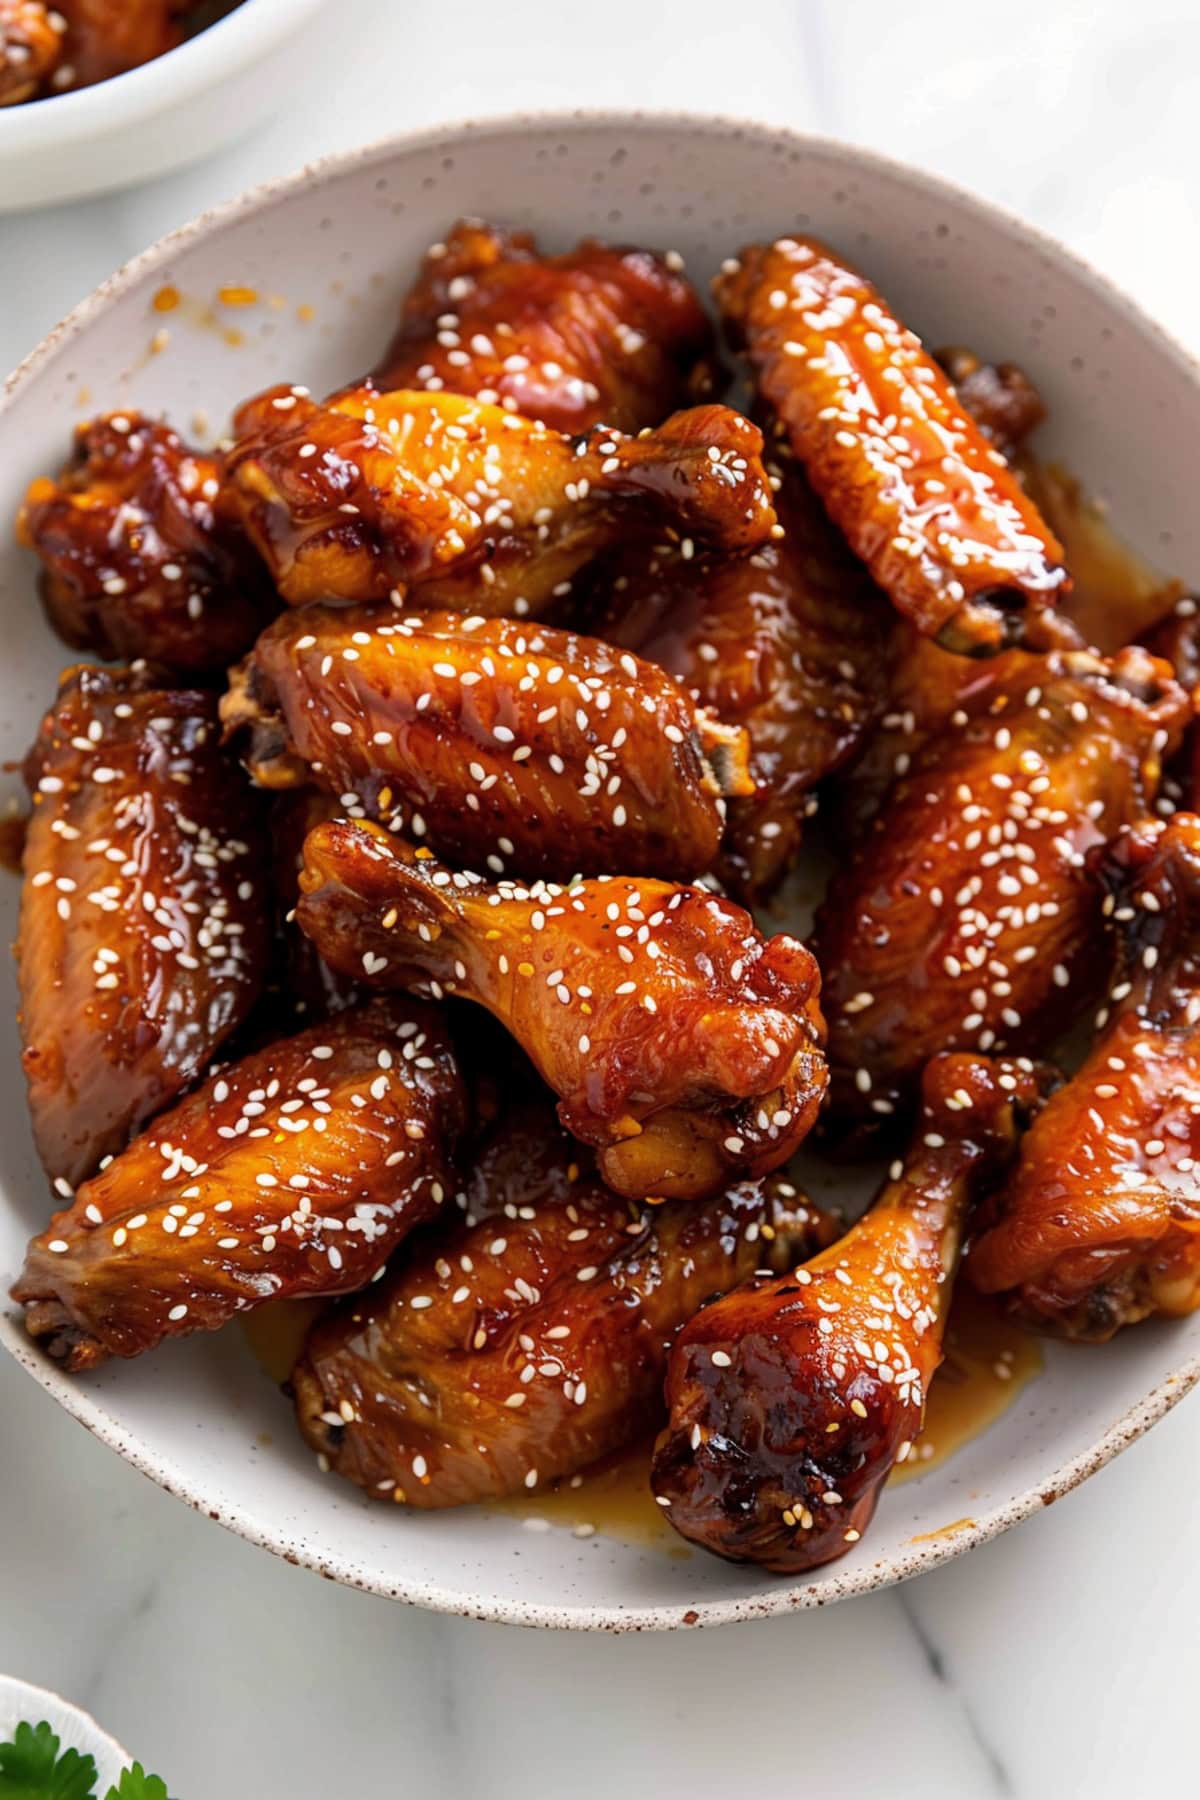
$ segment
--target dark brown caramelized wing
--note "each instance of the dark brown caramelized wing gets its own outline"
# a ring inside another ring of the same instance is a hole
[[[1101,1032],[1081,1069],[1052,1099],[1026,1140],[1010,1182],[986,1208],[966,1265],[977,1288],[1006,1295],[1012,1310],[1029,1323],[1075,1338],[1107,1339],[1119,1328],[1155,1313],[1180,1316],[1200,1303],[1200,817],[1178,813],[1169,822],[1144,821],[1127,828],[1096,859],[1117,948],[1116,974]]]
[[[268,813],[277,952],[277,968],[282,988],[280,998],[298,1023],[326,1018],[364,999],[355,983],[336,973],[322,960],[313,943],[295,924],[294,911],[299,895],[299,878],[303,863],[303,846],[309,832],[319,824],[348,815],[337,797],[310,785],[271,795]]]
[[[345,1293],[367,1284],[407,1232],[434,1217],[454,1184],[450,1157],[465,1123],[465,1096],[443,1024],[430,1008],[384,1000],[338,1016],[222,1069],[150,1128],[76,1194],[74,1203],[33,1240],[12,1297],[25,1305],[28,1332],[74,1372],[111,1357],[136,1357],[169,1337],[213,1329],[266,1300]]]
[[[219,499],[221,473],[218,459],[187,446],[169,426],[136,413],[115,413],[93,420],[77,429],[73,455],[56,480],[42,477],[31,485],[18,519],[18,538],[40,556],[42,601],[53,629],[71,646],[109,658],[142,660],[185,676],[216,673],[243,654],[279,603],[268,594],[255,558],[221,513]]]
[[[925,1072],[921,1118],[907,1158],[895,1165],[872,1207],[844,1237],[790,1273],[751,1280],[699,1312],[678,1338],[669,1361],[666,1391],[671,1420],[653,1459],[652,1488],[681,1535],[725,1557],[788,1574],[807,1570],[844,1555],[870,1525],[885,1480],[920,1433],[930,1381],[942,1358],[943,1331],[969,1207],[1012,1157],[1022,1123],[1040,1102],[1045,1080],[1028,1062],[1004,1063],[966,1055],[942,1055]]]
[[[43,87],[53,79],[62,59],[65,24],[61,11],[38,0],[0,0],[0,108],[34,99]]]
[[[785,468],[775,502],[785,536],[746,558],[686,558],[670,543],[629,546],[597,582],[601,602],[593,626],[598,635],[662,666],[704,707],[748,732],[753,793],[729,802],[720,873],[723,882],[749,904],[765,900],[798,858],[804,819],[813,812],[817,784],[854,754],[879,712],[885,674],[880,648],[894,616],[854,558],[849,557],[793,465]]]
[[[1084,873],[1084,855],[1152,804],[1165,754],[1177,740],[1189,708],[1167,665],[1136,648],[1110,661],[1083,652],[1053,653],[997,690],[988,705],[932,741],[893,790],[871,833],[834,875],[818,917],[814,946],[821,967],[836,1107],[844,1120],[890,1114],[912,1094],[924,1063],[940,1049],[1039,1049],[1079,1011],[1103,968],[1099,896]]]
[[[369,1294],[346,1303],[313,1327],[292,1379],[301,1431],[334,1469],[378,1497],[426,1508],[442,1508],[537,1489],[619,1449],[662,1418],[662,1379],[671,1339],[701,1303],[760,1267],[781,1267],[830,1240],[832,1225],[776,1177],[737,1185],[708,1201],[642,1206],[619,1198],[600,1184],[585,1153],[557,1131],[552,1113],[543,1108],[536,1136],[530,1114],[516,1121],[515,1134],[527,1147],[531,1180],[503,1183],[506,1205],[475,1225],[464,1225],[400,1267]],[[515,1132],[507,1122],[498,1129],[502,1142]]]
[[[726,325],[747,352],[756,383],[831,516],[900,612],[948,648],[986,655],[1025,635],[1026,614],[1045,613],[1069,584],[1060,547],[1010,469],[958,399],[942,370],[866,279],[817,241],[790,238],[745,250],[717,279],[717,294]]]
[[[576,440],[496,407],[453,395],[405,390],[382,394],[363,386],[318,405],[294,387],[272,389],[243,405],[235,419],[237,440],[228,462],[232,497],[283,598],[292,603],[384,600],[399,591],[421,607],[518,616],[539,612],[568,592],[575,572],[635,526],[657,525],[733,553],[764,543],[775,523],[757,428],[731,409],[707,405],[676,414],[654,430],[632,438],[603,426]]]
[[[1005,458],[1011,460],[1046,415],[1046,407],[1039,391],[1021,368],[1011,363],[990,364],[965,347],[948,347],[936,352],[936,359],[952,385],[960,403],[979,428],[982,434]]]
[[[713,329],[677,258],[585,240],[565,255],[543,255],[529,232],[506,232],[479,221],[462,221],[427,254],[420,275],[405,301],[399,331],[372,377],[380,390],[425,389],[464,395],[511,410],[563,432],[581,433],[602,422],[627,432],[655,425],[678,407],[709,397],[713,387]]]
[[[781,934],[765,942],[744,910],[701,889],[625,877],[526,887],[454,872],[376,827],[335,822],[309,837],[298,920],[333,967],[378,986],[408,986],[476,1001],[504,1023],[560,1100],[559,1117],[572,1133],[597,1148],[600,1173],[608,1185],[624,1195],[686,1197],[711,1193],[737,1173],[763,1174],[783,1164],[810,1128],[826,1084],[815,963],[799,943]]]
[[[392,608],[313,607],[286,613],[262,635],[222,706],[228,729],[249,726],[248,765],[257,782],[274,786],[315,779],[340,797],[342,805],[427,843],[437,854],[481,868],[558,879],[613,870],[682,878],[703,874],[715,860],[724,822],[723,793],[750,789],[744,733],[721,725],[658,668],[597,640],[535,623],[437,613],[402,617]]]
[[[34,802],[26,839],[18,951],[24,1064],[35,1136],[44,1167],[59,1184],[79,1182],[199,1076],[246,1014],[260,990],[267,951],[269,906],[258,805],[236,764],[221,751],[215,698],[204,693],[160,690],[133,673],[83,667],[68,671],[25,763]]]

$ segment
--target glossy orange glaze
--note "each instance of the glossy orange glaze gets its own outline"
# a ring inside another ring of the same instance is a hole
[[[746,911],[705,891],[647,879],[612,878],[528,888],[453,872],[377,827],[338,822],[314,830],[306,845],[298,921],[333,967],[375,986],[412,986],[437,998],[450,994],[484,1005],[510,1031],[560,1100],[559,1116],[570,1131],[597,1148],[601,1177],[623,1195],[690,1197],[713,1192],[739,1173],[763,1174],[783,1164],[810,1128],[826,1084],[815,965],[800,943],[782,934],[764,942]]]
[[[41,0],[0,0],[0,107],[21,103],[36,98],[39,92],[53,80],[62,63],[66,23],[60,10]]]
[[[1018,1317],[1072,1337],[1103,1339],[1152,1313],[1186,1314],[1200,1304],[1200,820],[1180,812],[1168,821],[1143,821],[1126,829],[1093,863],[1107,891],[1106,911],[1117,943],[1116,973],[1100,1034],[1080,1071],[1053,1098],[1029,1135],[1010,1181],[984,1211],[969,1257],[970,1278],[984,1292],[1005,1293]]]
[[[18,948],[23,1058],[35,1137],[47,1173],[70,1189],[199,1077],[260,993],[267,953],[270,898],[264,882],[264,846],[257,807],[236,766],[220,749],[215,697],[199,692],[160,690],[143,675],[85,667],[68,670],[27,760],[26,777],[34,801],[26,837]]]
[[[1098,894],[1083,872],[1084,854],[1153,804],[1164,758],[1176,743],[1191,709],[1165,663],[1132,648],[1110,662],[1083,652],[1055,653],[997,688],[984,708],[930,742],[895,788],[871,833],[836,871],[818,914],[814,945],[822,969],[834,1102],[840,1123],[887,1120],[910,1100],[926,1060],[942,1048],[1037,1050],[1069,1023],[1096,987],[1103,960]]]
[[[153,60],[178,46],[187,30],[200,29],[240,4],[240,0],[206,0],[93,0],[0,0],[0,106],[40,99],[106,81]]]
[[[814,788],[862,746],[881,707],[886,677],[879,646],[890,630],[892,611],[826,520],[791,459],[782,468],[775,502],[785,536],[747,558],[685,558],[670,544],[634,544],[601,569],[597,582],[599,605],[590,629],[666,668],[699,702],[749,734],[754,793],[730,801],[719,873],[727,886],[749,904],[766,899],[799,856],[804,820],[816,805]]]
[[[678,259],[586,240],[565,255],[543,256],[529,232],[506,232],[478,221],[462,221],[427,254],[420,275],[405,301],[398,333],[372,377],[378,388],[443,390],[492,402],[565,432],[578,433],[603,423],[628,432],[654,425],[687,401],[707,398],[714,385],[715,354],[712,327]]]
[[[26,1306],[26,1329],[71,1370],[89,1368],[109,1357],[139,1356],[168,1337],[215,1329],[263,1301],[353,1291],[371,1280],[406,1233],[434,1217],[454,1186],[449,1157],[466,1124],[466,1098],[440,1017],[421,1006],[384,1000],[338,1016],[226,1067],[158,1120],[96,1176],[32,1243],[12,1297]]]
[[[314,1327],[292,1376],[301,1431],[331,1467],[376,1497],[431,1509],[538,1489],[593,1462],[659,1421],[666,1354],[674,1334],[700,1303],[761,1266],[778,1267],[829,1240],[834,1228],[785,1182],[745,1182],[710,1200],[649,1206],[618,1198],[597,1179],[591,1159],[561,1130],[546,1102],[503,1118],[475,1170],[470,1193],[483,1195],[483,1213],[407,1259],[377,1287],[341,1306]]]
[[[988,654],[1021,637],[1028,626],[1023,614],[1045,612],[1069,585],[1061,548],[1010,469],[956,397],[948,378],[865,278],[816,240],[790,238],[745,250],[716,280],[717,297],[726,325],[746,350],[760,394],[779,421],[831,516],[897,608],[921,631],[951,649]]]
[[[946,1314],[970,1205],[1012,1158],[1021,1126],[1041,1102],[1046,1079],[1030,1065],[943,1054],[926,1068],[919,1123],[907,1158],[894,1165],[874,1205],[848,1233],[813,1259],[783,1276],[755,1278],[699,1312],[675,1341],[665,1385],[671,1420],[656,1449],[651,1486],[677,1532],[719,1554],[787,1574],[807,1570],[842,1556],[870,1524],[883,1484],[920,1435],[929,1385],[941,1359]]]
[[[141,659],[186,676],[216,673],[248,649],[259,629],[279,607],[251,553],[220,509],[220,460],[188,446],[168,425],[133,412],[104,415],[77,428],[73,455],[56,480],[41,477],[31,485],[18,518],[18,538],[42,559],[41,595],[51,625],[71,646],[110,658]]]
[[[558,879],[622,870],[686,878],[707,871],[717,855],[724,819],[721,792],[750,788],[744,733],[718,725],[657,667],[593,639],[539,624],[438,613],[402,617],[392,608],[310,608],[288,612],[263,634],[222,704],[228,730],[247,730],[246,761],[256,781],[270,787],[315,780],[338,796],[354,817],[371,817],[470,867]]]
[[[418,605],[494,615],[536,613],[567,593],[577,571],[634,526],[658,526],[729,551],[750,550],[766,540],[775,523],[757,428],[731,409],[709,406],[678,413],[654,430],[632,438],[599,426],[577,441],[492,405],[456,396],[407,390],[378,395],[370,386],[347,391],[319,406],[302,390],[280,387],[245,403],[235,417],[236,442],[227,462],[232,500],[286,601],[371,601],[402,591]]]

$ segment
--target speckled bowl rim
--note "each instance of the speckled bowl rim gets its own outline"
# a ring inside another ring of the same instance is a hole
[[[15,1699],[23,1709],[13,1724],[24,1722],[36,1725],[44,1719],[60,1737],[64,1723],[69,1720],[75,1724],[83,1741],[76,1746],[84,1754],[91,1754],[98,1759],[101,1753],[119,1767],[128,1768],[134,1759],[112,1735],[102,1728],[87,1710],[49,1688],[0,1671],[0,1715],[7,1698]],[[7,1730],[4,1719],[0,1716],[0,1730]]]
[[[287,1541],[248,1508],[217,1509],[184,1478],[171,1459],[160,1457],[136,1440],[88,1389],[57,1372],[33,1347],[13,1317],[1,1313],[0,1341],[69,1414],[159,1486],[253,1544],[342,1584],[452,1615],[533,1627],[621,1632],[714,1626],[776,1616],[869,1593],[932,1570],[987,1542],[1073,1490],[1160,1420],[1200,1379],[1200,1351],[1187,1357],[1085,1450],[1012,1499],[975,1518],[971,1525],[843,1575],[828,1568],[818,1583],[782,1581],[759,1594],[682,1606],[568,1608],[482,1596],[472,1603],[441,1584],[413,1578],[394,1585],[366,1579],[341,1558],[323,1556]],[[52,355],[81,336],[95,316],[145,275],[170,263],[180,250],[228,223],[265,210],[294,193],[411,151],[450,149],[465,137],[518,136],[526,132],[610,129],[636,137],[643,126],[714,137],[751,136],[804,152],[848,158],[1004,231],[1068,270],[1118,310],[1136,333],[1153,341],[1191,385],[1200,384],[1200,363],[1113,282],[1052,236],[948,180],[845,140],[737,118],[669,110],[570,109],[483,117],[388,136],[355,150],[330,154],[199,215],[117,270],[43,339],[6,380],[0,398],[0,417]]]

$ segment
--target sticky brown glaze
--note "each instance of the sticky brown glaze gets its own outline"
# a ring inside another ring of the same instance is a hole
[[[56,0],[56,9],[68,23],[62,61],[52,82],[56,91],[85,87],[113,78],[169,52],[181,42],[183,34],[177,15],[185,9],[173,0]]]
[[[938,1049],[1016,1049],[1035,1053],[1080,1010],[1104,966],[1098,895],[1082,869],[1085,853],[1152,806],[1164,759],[1177,743],[1190,708],[1167,665],[1135,647],[1109,661],[1083,652],[1055,653],[998,689],[984,709],[930,742],[892,792],[871,833],[834,875],[818,916],[814,947],[823,972],[835,1109],[841,1123],[888,1116],[911,1097],[923,1065]]]
[[[114,659],[141,659],[184,676],[216,673],[243,654],[279,603],[268,594],[256,559],[219,510],[220,464],[216,458],[188,446],[170,426],[137,413],[111,413],[77,429],[73,454],[57,479],[42,477],[32,483],[18,518],[18,538],[42,560],[41,594],[50,625],[73,647]]]
[[[602,422],[627,432],[655,425],[680,406],[709,396],[714,386],[715,354],[712,327],[677,257],[585,240],[564,255],[544,255],[530,232],[507,232],[478,220],[461,221],[428,254],[404,305],[398,333],[371,379],[380,390],[423,389],[466,395],[540,421],[560,432],[581,433]]]
[[[726,326],[746,351],[761,395],[778,418],[828,512],[894,604],[920,631],[956,651],[988,655],[1022,638],[1027,614],[1049,609],[1069,584],[1060,547],[1006,463],[958,399],[946,375],[865,278],[817,241],[787,238],[743,251],[717,278],[717,295]]]
[[[215,697],[203,693],[159,690],[138,674],[83,667],[68,670],[26,762],[26,777],[33,799],[23,861],[24,877],[17,947],[24,1063],[35,1139],[48,1175],[74,1186],[200,1075],[258,997],[267,958],[269,906],[258,805],[238,767],[220,749]]]
[[[925,1072],[920,1120],[908,1156],[895,1164],[871,1209],[843,1238],[788,1274],[751,1280],[700,1312],[679,1336],[669,1359],[666,1389],[671,1421],[656,1450],[651,1485],[673,1526],[686,1538],[732,1560],[749,1561],[779,1573],[799,1573],[841,1557],[867,1530],[886,1479],[920,1433],[931,1379],[942,1358],[943,1331],[970,1205],[1011,1159],[1023,1122],[1040,1102],[1045,1080],[1028,1062],[994,1062],[968,1055],[942,1055]]]
[[[970,415],[985,438],[1007,459],[1013,458],[1046,415],[1046,407],[1039,391],[1021,368],[1011,363],[989,364],[968,348],[956,346],[938,350],[935,358],[947,376],[964,410]]]
[[[597,1179],[589,1157],[557,1128],[552,1110],[530,1110],[497,1130],[502,1171],[487,1219],[460,1227],[402,1264],[377,1287],[345,1304],[314,1325],[292,1377],[300,1430],[333,1469],[378,1498],[438,1509],[521,1493],[574,1473],[652,1428],[662,1417],[662,1384],[670,1342],[698,1306],[761,1267],[783,1267],[809,1255],[833,1235],[833,1225],[778,1178],[742,1183],[707,1201],[644,1206],[615,1196]],[[483,1153],[480,1185],[486,1186],[496,1141]]]
[[[568,592],[575,572],[635,526],[659,526],[730,552],[753,549],[766,540],[775,523],[757,428],[731,409],[707,405],[676,414],[653,431],[631,438],[603,426],[576,440],[496,407],[458,396],[405,390],[380,394],[364,386],[317,405],[301,389],[275,388],[244,404],[234,419],[237,439],[228,461],[232,500],[287,602],[378,600],[402,591],[414,605],[492,614],[535,614]]]
[[[369,1282],[407,1232],[433,1218],[455,1185],[449,1157],[466,1123],[465,1096],[441,1018],[432,1010],[400,1001],[378,1001],[313,1027],[221,1070],[159,1120],[96,1176],[31,1244],[12,1298],[25,1305],[27,1330],[73,1373],[112,1357],[134,1358],[170,1337],[219,1328],[235,1315],[270,1300],[350,1292]]]
[[[228,730],[248,728],[247,763],[256,781],[268,786],[318,780],[353,810],[427,843],[436,853],[494,871],[561,879],[613,870],[684,878],[706,872],[716,857],[724,822],[723,793],[751,790],[745,733],[722,724],[657,667],[597,640],[540,624],[439,613],[402,617],[392,608],[313,607],[287,613],[263,634],[222,705]]]
[[[1025,1141],[1010,1182],[985,1209],[967,1261],[971,1280],[984,1292],[1005,1294],[1012,1311],[1033,1326],[1075,1338],[1100,1340],[1152,1314],[1183,1315],[1200,1305],[1200,855],[1200,817],[1180,812],[1168,821],[1140,821],[1094,858],[1117,951],[1115,979],[1096,1043],[1077,1075],[1055,1095]]]
[[[618,878],[524,887],[457,873],[377,827],[333,822],[308,838],[298,921],[333,967],[378,986],[411,986],[439,997],[447,993],[482,1004],[504,1024],[560,1099],[559,1116],[571,1133],[597,1148],[600,1176],[623,1195],[685,1197],[712,1193],[737,1173],[764,1174],[784,1163],[812,1125],[826,1082],[815,963],[803,946],[783,934],[764,942],[747,912],[705,891],[647,879]]]
[[[42,87],[52,80],[62,58],[65,23],[62,12],[37,0],[0,0],[0,108],[34,99]]]
[[[597,581],[600,602],[593,627],[599,635],[667,669],[699,703],[748,733],[753,794],[730,801],[719,873],[724,884],[750,905],[766,899],[798,858],[805,819],[814,810],[816,785],[855,753],[879,713],[885,676],[880,647],[891,627],[892,611],[826,521],[793,461],[782,468],[775,503],[785,535],[749,557],[684,559],[676,545],[632,544]]]

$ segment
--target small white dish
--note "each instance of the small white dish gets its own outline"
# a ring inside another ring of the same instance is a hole
[[[18,1724],[26,1722],[35,1727],[42,1721],[47,1722],[60,1741],[60,1753],[72,1748],[95,1759],[97,1773],[96,1789],[101,1795],[118,1782],[121,1772],[131,1766],[133,1758],[84,1711],[53,1692],[10,1676],[0,1674],[0,1742],[12,1741]]]
[[[186,433],[198,411],[219,431],[231,406],[252,390],[283,379],[328,391],[370,366],[389,337],[403,291],[426,247],[464,213],[536,229],[551,247],[591,234],[681,251],[702,287],[725,256],[751,240],[811,228],[861,263],[902,313],[934,343],[960,343],[1025,364],[1050,404],[1042,445],[1106,499],[1122,535],[1186,580],[1200,580],[1200,510],[1195,506],[1191,451],[1200,437],[1200,376],[1191,359],[1109,284],[1041,233],[941,182],[860,150],[767,127],[680,116],[567,115],[444,128],[328,160],[184,228],[122,270],[56,329],[13,376],[0,409],[0,758],[21,758],[69,654],[42,624],[31,563],[6,533],[29,478],[60,465],[73,425],[90,411],[126,406],[165,412]],[[1004,1416],[945,1463],[886,1493],[873,1528],[846,1558],[799,1581],[708,1558],[554,1528],[528,1530],[511,1514],[473,1510],[405,1515],[318,1471],[279,1393],[255,1365],[238,1330],[190,1340],[86,1379],[67,1378],[38,1352],[0,1299],[0,1339],[57,1401],[128,1460],[196,1509],[288,1559],[360,1588],[455,1613],[532,1624],[615,1630],[727,1622],[828,1603],[934,1567],[1060,1498],[1159,1418],[1200,1377],[1200,1319],[1136,1326],[1105,1347],[1046,1346],[1044,1372],[1019,1393]],[[51,1204],[29,1140],[9,972],[0,996],[0,1295],[19,1269],[27,1236],[43,1225]],[[0,880],[0,932],[14,936],[18,884]],[[256,304],[225,309],[219,292],[236,282]],[[180,301],[169,314],[154,309],[166,288]],[[839,1191],[834,1171],[818,1197]]]
[[[165,55],[103,83],[31,103],[0,108],[0,213],[73,199],[157,177],[231,142],[290,101],[297,83],[318,62],[321,42],[315,19],[327,0],[244,0],[235,10]]]

